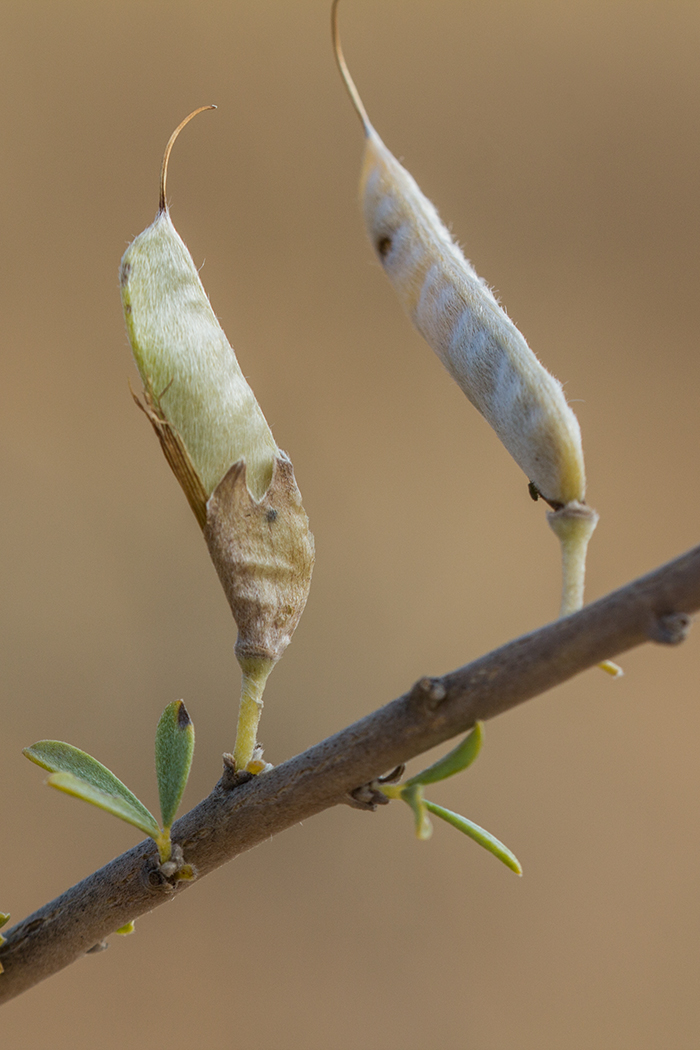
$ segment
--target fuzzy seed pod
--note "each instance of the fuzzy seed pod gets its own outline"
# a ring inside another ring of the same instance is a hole
[[[365,152],[360,183],[360,198],[368,235],[377,255],[407,315],[474,406],[482,414],[529,479],[532,498],[542,497],[555,512],[547,516],[562,545],[564,569],[562,615],[582,605],[586,547],[599,516],[585,504],[586,483],[580,429],[575,415],[567,403],[560,383],[544,368],[485,283],[474,270],[409,172],[397,161],[374,130],[347,67],[340,44],[337,18],[338,0],[333,0],[332,23],[334,49],[340,72],[365,132]]]
[[[236,768],[246,768],[252,761],[265,681],[291,639],[308,597],[314,554],[313,541],[289,459],[278,446],[208,300],[192,257],[171,222],[165,195],[168,159],[179,130],[203,107],[184,120],[171,137],[163,158],[159,210],[154,223],[135,239],[123,256],[121,268],[122,301],[129,339],[144,386],[146,412],[160,440],[163,450],[199,521],[238,628],[236,654],[243,671],[243,694],[235,756]]]
[[[192,257],[172,223],[165,198],[165,181],[170,150],[186,121],[175,131],[164,156],[160,206],[155,221],[132,242],[122,258],[121,273],[122,301],[129,339],[147,396],[181,438],[208,498],[233,463],[245,457],[248,485],[255,499],[261,499],[272,478],[273,460],[280,453],[270,429],[206,295]]]

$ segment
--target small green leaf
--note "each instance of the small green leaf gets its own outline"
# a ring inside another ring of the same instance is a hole
[[[477,722],[473,729],[459,745],[432,765],[406,781],[407,785],[421,784],[425,785],[443,780],[467,768],[476,758],[481,748],[483,741],[483,728],[481,722]]]
[[[518,875],[522,875],[522,867],[513,853],[501,842],[487,831],[464,817],[429,801],[425,800],[424,805],[429,812],[441,818],[465,834],[494,855]]]
[[[43,740],[23,750],[24,756],[54,774],[47,779],[47,783],[61,791],[96,805],[138,828],[149,836],[156,838],[160,830],[154,817],[112,772],[88,754],[64,742]]]
[[[183,701],[179,700],[173,702],[166,707],[158,723],[155,742],[155,760],[163,827],[168,830],[172,824],[186,786],[192,761],[194,746],[194,727]]]
[[[135,930],[135,920],[131,920],[115,931],[118,935],[127,935],[132,934]]]
[[[423,841],[427,840],[431,837],[433,829],[426,808],[426,803],[422,794],[422,788],[417,785],[409,785],[403,785],[400,798],[407,803],[414,813],[416,833],[417,838]]]
[[[158,837],[160,830],[155,819],[136,798],[136,807],[124,798],[104,792],[71,773],[54,773],[47,778],[47,784],[67,794],[90,803],[133,825],[154,839]]]

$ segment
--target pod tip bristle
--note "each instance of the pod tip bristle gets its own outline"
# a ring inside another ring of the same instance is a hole
[[[362,123],[365,134],[368,138],[373,130],[368,115],[352,77],[344,57],[340,37],[338,19],[338,9],[340,0],[333,0],[331,12],[331,22],[333,49],[336,61],[341,77],[354,107]]]
[[[167,212],[166,189],[168,163],[173,146],[180,133],[183,129],[195,116],[204,111],[216,109],[217,105],[209,104],[200,107],[191,112],[177,127],[171,136],[167,144],[164,154],[161,169],[160,184],[159,207],[159,213]]]

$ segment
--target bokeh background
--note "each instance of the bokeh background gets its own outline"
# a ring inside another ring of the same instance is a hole
[[[356,199],[362,135],[333,65],[326,0],[4,2],[0,3],[1,459],[4,497],[1,521],[1,907],[18,920],[137,840],[132,828],[47,789],[19,749],[43,737],[63,738],[93,752],[154,807],[153,733],[164,704],[184,697],[197,727],[197,753],[185,801],[190,806],[211,789],[233,739],[238,687],[233,624],[193,517],[127,387],[137,381],[124,332],[116,277],[121,253],[155,215],[161,152],[173,128],[193,107],[218,103],[186,129],[172,156],[169,187],[173,219],[201,268],[204,283],[279,442],[291,454],[318,545],[311,598],[295,640],[268,685],[261,737],[276,764],[403,692],[420,675],[447,671],[556,616],[559,587],[558,545],[519,470],[407,322],[365,239]],[[485,752],[470,773],[433,789],[433,797],[484,824],[515,850],[526,869],[522,881],[443,824],[428,845],[414,841],[408,812],[394,805],[372,816],[345,808],[325,813],[237,859],[112,943],[4,1008],[2,1047],[38,1050],[268,1046],[275,1050],[443,1050],[695,1048],[700,1041],[699,638],[678,650],[649,646],[626,655],[619,683],[594,670],[489,724]],[[430,196],[543,361],[565,383],[584,430],[590,500],[602,517],[590,551],[588,597],[597,597],[699,542],[700,8],[693,3],[342,0],[341,21],[347,58],[377,129]]]

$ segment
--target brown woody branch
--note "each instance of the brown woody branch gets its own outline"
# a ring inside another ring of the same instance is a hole
[[[368,794],[356,791],[387,770],[470,728],[477,719],[489,719],[563,682],[587,668],[649,640],[672,645],[684,640],[692,613],[700,609],[700,551],[699,547],[572,615],[515,640],[461,668],[436,679],[422,679],[408,693],[264,775],[240,782],[227,770],[211,794],[173,825],[173,840],[182,847],[186,861],[196,867],[199,878],[271,836],[339,802],[371,809]],[[184,891],[192,882],[171,883],[159,873],[156,847],[150,839],[129,850],[12,928],[0,953],[5,972],[0,976],[0,1003],[9,1000],[103,944],[104,938],[125,924]]]

